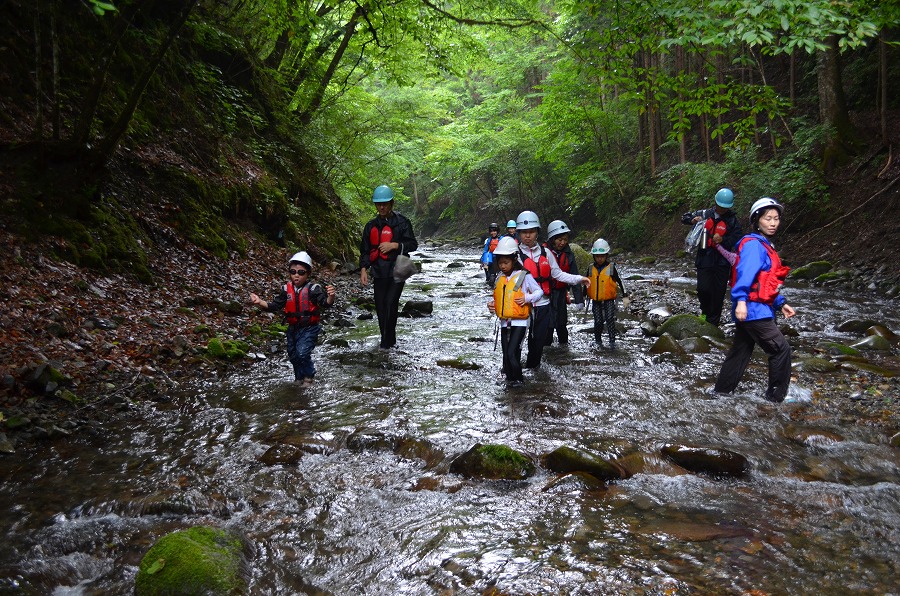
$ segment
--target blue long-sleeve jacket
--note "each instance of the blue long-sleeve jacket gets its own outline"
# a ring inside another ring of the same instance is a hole
[[[493,261],[493,254],[489,249],[492,238],[489,236],[484,243],[483,253],[481,259],[481,263],[486,265],[490,265]]]
[[[768,271],[772,264],[765,247],[761,243],[771,244],[764,236],[754,233],[744,237],[750,237],[758,241],[751,240],[744,243],[740,250],[736,268],[737,274],[731,291],[732,305],[732,315],[734,319],[734,313],[737,303],[742,300],[746,301],[748,310],[747,321],[774,318],[776,313],[787,300],[780,294],[776,297],[773,305],[753,301],[749,299],[750,290],[760,271]]]

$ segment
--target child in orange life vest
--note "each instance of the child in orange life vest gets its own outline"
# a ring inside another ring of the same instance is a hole
[[[312,260],[304,250],[292,256],[289,265],[290,279],[278,296],[267,302],[254,293],[250,293],[250,302],[270,312],[283,311],[289,326],[287,332],[287,353],[294,370],[295,381],[308,386],[313,384],[315,372],[311,356],[321,329],[319,322],[319,308],[333,305],[335,298],[335,288],[329,284],[323,291],[321,285],[310,283],[309,278],[312,268]]]
[[[595,262],[588,268],[587,277],[592,281],[585,294],[592,300],[592,307],[594,318],[594,329],[596,346],[603,347],[602,332],[605,324],[608,333],[610,350],[615,350],[616,328],[616,308],[617,286],[621,287],[623,296],[628,296],[614,264],[608,260],[610,245],[604,239],[600,238],[593,245],[591,251]],[[623,302],[629,300],[623,297]]]
[[[531,306],[543,298],[544,292],[531,275],[523,269],[517,258],[518,247],[516,241],[509,237],[503,237],[493,252],[499,270],[494,289],[493,297],[488,303],[489,312],[497,315],[500,321],[502,355],[503,353],[502,371],[509,386],[520,386],[523,381],[521,358],[521,350],[527,329]]]

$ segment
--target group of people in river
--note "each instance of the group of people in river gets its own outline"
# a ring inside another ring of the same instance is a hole
[[[594,342],[602,349],[605,329],[609,350],[616,350],[616,321],[619,292],[626,307],[628,298],[622,279],[610,257],[610,242],[600,237],[591,246],[592,262],[581,276],[569,242],[570,228],[560,219],[548,224],[546,243],[538,242],[542,227],[537,214],[528,209],[506,223],[506,233],[501,235],[499,223],[490,223],[480,261],[492,294],[486,306],[497,318],[502,350],[502,378],[509,388],[524,384],[523,369],[539,368],[545,346],[552,344],[554,332],[560,345],[568,344],[567,305],[591,301],[594,320]],[[762,197],[750,209],[751,234],[744,235],[734,211],[734,193],[725,187],[716,193],[713,208],[683,214],[682,222],[697,229],[697,293],[703,318],[713,325],[721,325],[724,296],[730,281],[734,338],[713,388],[718,393],[731,393],[736,387],[748,366],[754,346],[758,344],[769,357],[769,379],[765,398],[776,403],[784,400],[790,381],[791,348],[775,322],[777,311],[791,318],[795,313],[780,292],[789,269],[782,265],[772,242],[785,209],[774,198]],[[371,199],[378,214],[364,226],[360,246],[360,283],[365,286],[372,282],[380,335],[379,350],[395,348],[399,303],[407,274],[399,274],[398,262],[419,248],[409,219],[394,211],[394,191],[383,184],[375,189]],[[335,302],[335,289],[310,282],[312,259],[302,250],[290,258],[289,279],[276,297],[267,302],[250,293],[250,302],[270,312],[284,312],[287,323],[288,356],[298,382],[312,385],[315,373],[311,355],[320,331],[319,311]],[[528,352],[523,366],[520,352],[527,338]]]

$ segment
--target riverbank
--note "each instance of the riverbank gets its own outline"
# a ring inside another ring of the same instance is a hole
[[[28,244],[7,229],[0,229],[0,245],[5,256],[0,263],[0,315],[5,323],[0,334],[0,404],[3,417],[0,450],[11,454],[22,444],[102,427],[103,421],[128,409],[138,400],[167,401],[172,389],[183,384],[214,382],[263,358],[284,359],[277,317],[255,310],[245,302],[250,291],[266,296],[274,294],[284,277],[285,251],[246,233],[247,253],[222,260],[170,233],[168,242],[152,248],[149,261],[155,282],[145,286],[126,274],[105,275],[46,257],[40,245]],[[900,401],[897,378],[848,368],[832,370],[826,385],[792,414],[801,419],[830,418],[845,424],[878,425],[888,437],[900,431]],[[352,264],[332,263],[315,273],[315,281],[337,285],[338,300],[325,319],[328,325],[346,324],[361,313],[352,304],[372,291],[359,286]],[[655,303],[671,304],[674,313],[691,312],[694,307],[683,289],[660,284],[635,284],[631,312],[643,317]],[[861,274],[833,281],[871,292],[873,300],[893,301]],[[885,371],[899,368],[895,355],[878,360]],[[655,258],[628,254],[617,257],[624,264]],[[210,340],[219,338],[225,354],[210,348]],[[689,276],[690,263],[671,262]],[[477,246],[472,246],[473,259],[477,258]]]

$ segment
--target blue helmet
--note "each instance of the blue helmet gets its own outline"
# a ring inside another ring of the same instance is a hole
[[[389,186],[385,185],[381,185],[374,189],[372,199],[373,203],[380,203],[392,201],[394,198],[394,192]]]
[[[715,198],[715,203],[719,206],[723,208],[728,209],[732,208],[734,204],[734,194],[730,189],[726,188],[722,188],[716,193]]]

